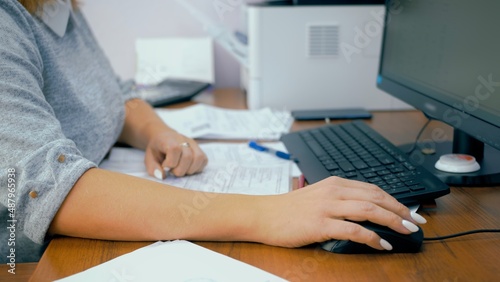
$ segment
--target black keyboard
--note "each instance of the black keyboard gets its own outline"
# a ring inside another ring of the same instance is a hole
[[[372,183],[382,188],[401,202],[406,204],[419,202],[423,200],[436,198],[450,193],[449,187],[435,176],[417,164],[412,163],[408,156],[363,122],[356,121],[341,124],[329,125],[317,128],[286,134],[281,138],[287,149],[297,161],[299,167],[308,183],[314,183],[330,176],[335,176]]]
[[[166,79],[156,85],[140,88],[137,90],[141,98],[143,99],[153,106],[156,107],[187,101],[207,88],[211,85],[208,83],[198,81],[177,79]]]

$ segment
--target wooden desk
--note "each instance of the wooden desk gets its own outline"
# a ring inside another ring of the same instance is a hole
[[[421,253],[413,254],[341,255],[324,252],[315,245],[294,249],[289,249],[250,243],[195,242],[200,245],[293,281],[500,281],[500,264],[497,259],[500,254],[500,236],[496,234],[478,234],[448,240],[441,242],[425,242]],[[437,207],[423,210],[421,214],[428,219],[428,223],[422,226],[425,236],[431,237],[475,229],[500,227],[500,187],[494,188],[452,188],[451,194],[437,199]],[[152,242],[122,242],[91,240],[61,237],[53,240],[38,265],[32,277],[32,281],[49,281],[74,274],[149,244]],[[416,134],[425,121],[423,115],[413,110],[403,112],[377,112],[372,120],[368,121],[370,125],[395,144],[413,142]],[[216,92],[214,96],[202,95],[197,100],[223,107],[236,108],[245,108],[244,96],[237,91],[222,90]],[[318,122],[294,123],[293,130],[317,126]],[[446,129],[450,137],[451,133],[449,128],[441,124],[437,125]]]

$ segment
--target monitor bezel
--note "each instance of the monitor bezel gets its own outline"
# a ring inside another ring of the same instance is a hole
[[[386,6],[385,21],[383,29],[382,42],[378,72],[377,82],[377,87],[388,94],[397,98],[421,111],[430,118],[446,123],[455,129],[459,129],[480,141],[499,150],[500,150],[500,124],[496,124],[479,117],[484,110],[476,109],[475,111],[478,115],[458,109],[452,105],[447,104],[421,92],[383,75],[384,56],[388,25],[392,16],[390,8],[390,1],[387,1]],[[449,100],[448,96],[445,100]]]

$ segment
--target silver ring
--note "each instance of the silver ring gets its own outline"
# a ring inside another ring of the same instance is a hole
[[[190,144],[188,142],[184,142],[180,144],[180,146],[188,148],[186,147],[190,147]]]

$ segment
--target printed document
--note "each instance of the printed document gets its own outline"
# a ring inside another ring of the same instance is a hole
[[[116,147],[111,150],[109,157],[101,163],[100,168],[123,173],[178,187],[207,192],[247,194],[260,195],[281,194],[289,192],[291,188],[291,176],[296,176],[300,173],[294,163],[288,160],[279,159],[275,156],[266,153],[258,152],[250,148],[245,144],[217,143],[199,144],[208,157],[209,163],[202,173],[178,178],[170,174],[162,181],[148,175],[144,162],[144,151],[130,148],[120,148]]]
[[[293,122],[293,118],[289,111],[279,111],[266,108],[255,110],[236,110],[220,108],[203,104],[198,104],[181,109],[156,109],[156,111],[165,123],[179,132],[191,138],[208,139],[227,139],[246,140],[250,139],[263,140],[278,140],[282,134],[288,133]]]

